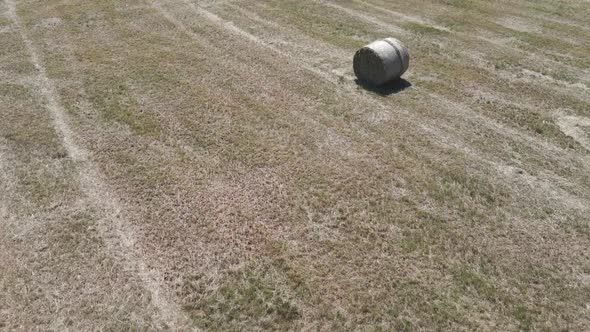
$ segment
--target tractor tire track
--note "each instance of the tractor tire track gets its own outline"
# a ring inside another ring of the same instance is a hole
[[[35,47],[17,13],[17,3],[13,0],[6,0],[8,15],[16,27],[25,45],[31,61],[37,73],[33,84],[43,99],[53,121],[53,125],[60,136],[69,156],[78,166],[80,188],[85,195],[89,204],[94,205],[99,214],[98,228],[103,239],[109,250],[114,256],[122,261],[123,265],[137,276],[146,290],[150,291],[152,304],[159,310],[161,316],[156,319],[165,327],[173,329],[187,329],[189,320],[183,315],[179,306],[169,299],[161,285],[161,278],[158,272],[154,271],[147,266],[139,251],[135,247],[135,231],[126,219],[123,207],[119,201],[109,189],[98,169],[93,163],[88,152],[83,147],[76,143],[75,134],[68,123],[63,106],[60,104],[58,95],[52,82],[48,77]]]

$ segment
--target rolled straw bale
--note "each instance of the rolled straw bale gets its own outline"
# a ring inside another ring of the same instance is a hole
[[[355,74],[360,81],[379,86],[399,78],[408,70],[410,58],[408,50],[400,41],[394,38],[385,38],[374,42],[365,46],[356,52],[353,62]]]

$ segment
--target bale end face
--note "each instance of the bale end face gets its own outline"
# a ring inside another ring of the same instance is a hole
[[[372,49],[368,47],[364,47],[359,50],[356,53],[353,60],[354,73],[360,81],[366,82],[375,85],[381,85],[387,82],[387,79],[383,59]]]

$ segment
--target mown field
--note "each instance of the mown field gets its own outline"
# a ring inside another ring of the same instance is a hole
[[[208,0],[1,0],[0,5],[0,331],[256,330],[471,331],[585,331],[590,329],[590,4],[585,0],[390,0]],[[357,48],[383,37],[396,37],[408,46],[412,59],[404,80],[372,91],[355,84],[351,59]]]

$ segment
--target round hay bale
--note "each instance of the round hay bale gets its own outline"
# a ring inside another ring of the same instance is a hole
[[[410,56],[407,48],[398,40],[394,38],[385,38],[374,42],[365,46],[356,52],[353,62],[355,74],[360,81],[368,83],[377,86],[387,83],[399,78],[405,73],[409,66]]]

